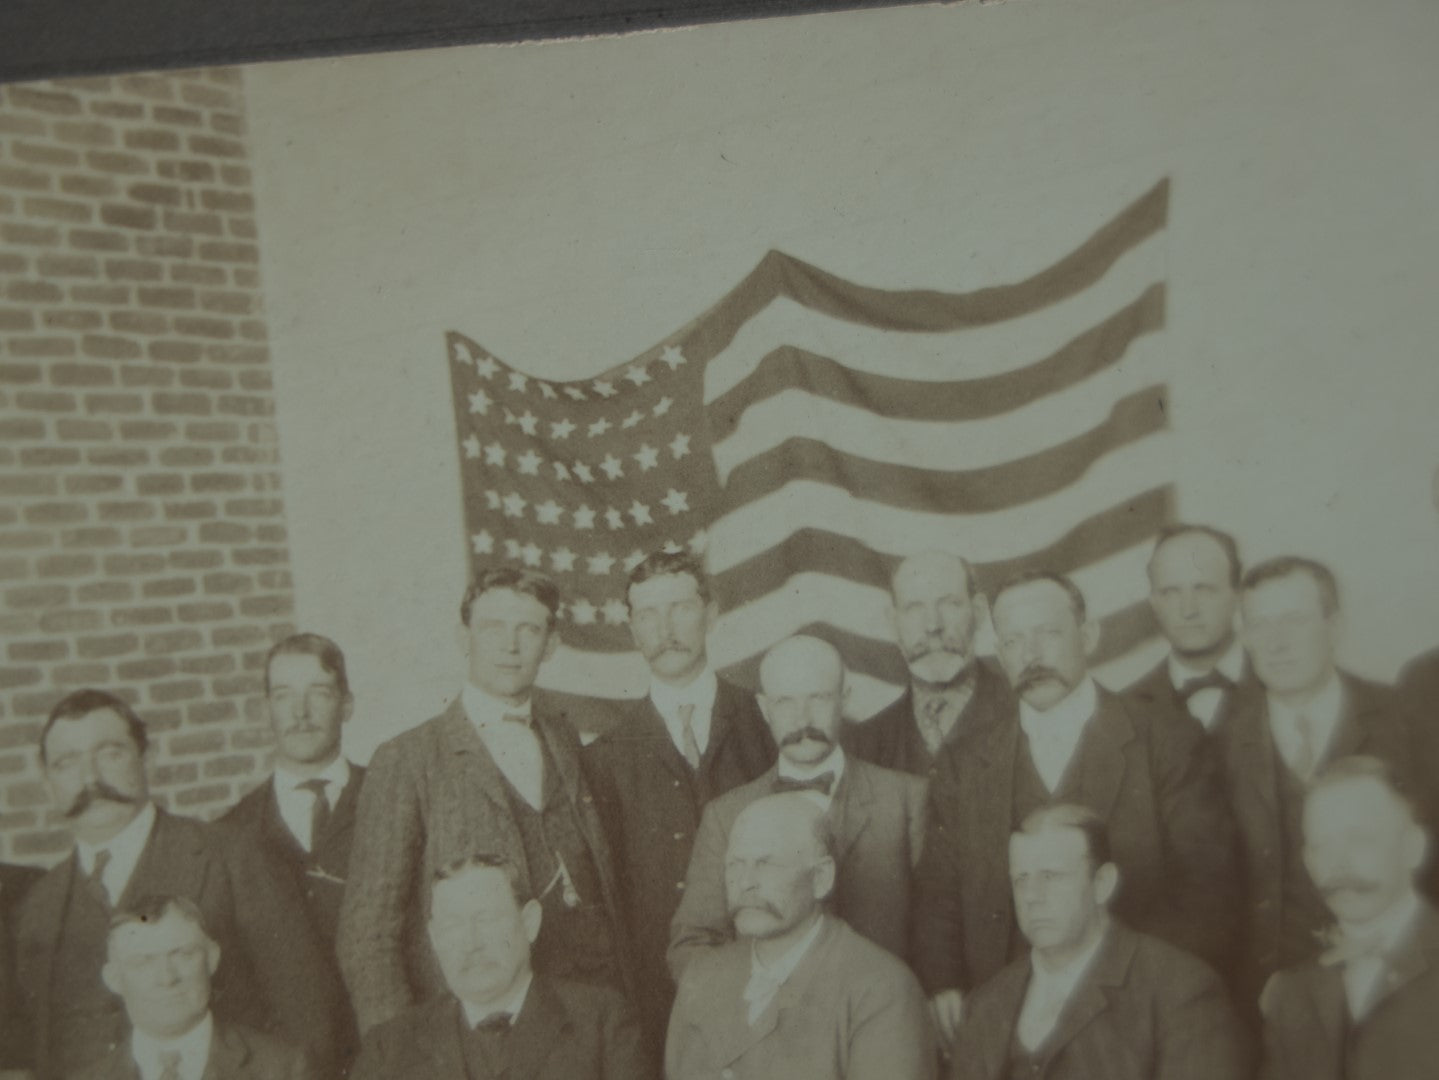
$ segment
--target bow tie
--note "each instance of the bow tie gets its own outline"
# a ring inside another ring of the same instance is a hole
[[[1223,691],[1229,690],[1234,684],[1228,677],[1216,669],[1204,675],[1187,679],[1178,690],[1180,697],[1187,703],[1195,694],[1206,689],[1217,689]]]
[[[1381,934],[1371,934],[1359,937],[1346,936],[1338,927],[1331,927],[1316,933],[1326,950],[1318,959],[1323,966],[1347,965],[1368,958],[1385,960],[1389,952]]]
[[[800,780],[783,776],[777,776],[773,785],[773,793],[779,793],[805,791],[816,791],[826,796],[830,795],[835,779],[835,775],[833,771],[828,771],[806,780]]]
[[[531,724],[531,713],[504,713],[501,719],[502,723],[511,724],[517,724],[527,727]]]
[[[473,1030],[477,1032],[506,1032],[510,1030],[512,1018],[510,1012],[498,1011],[486,1016],[476,1023]]]

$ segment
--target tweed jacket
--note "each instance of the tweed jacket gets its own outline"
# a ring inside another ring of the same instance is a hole
[[[316,1080],[317,1074],[312,1071],[303,1053],[284,1043],[241,1025],[221,1023],[217,1020],[202,1080]],[[73,1076],[72,1080],[142,1080],[142,1075],[131,1055],[128,1040],[114,1049],[109,1055]]]

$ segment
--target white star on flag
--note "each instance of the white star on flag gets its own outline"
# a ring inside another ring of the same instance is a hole
[[[688,454],[690,450],[690,436],[686,434],[679,434],[669,443],[669,448],[675,460],[679,460]]]
[[[637,387],[645,383],[649,382],[651,378],[643,365],[637,363],[629,366],[625,372],[624,377],[632,382]]]
[[[551,499],[535,507],[536,518],[540,524],[553,525],[558,525],[563,508],[560,504]]]
[[[521,474],[533,476],[538,475],[539,469],[543,459],[532,449],[530,449],[516,459],[516,466]]]
[[[561,421],[550,424],[550,438],[556,440],[561,440],[567,438],[575,429],[575,425],[570,419],[566,418]]]
[[[494,547],[494,537],[486,530],[482,530],[471,537],[474,555],[489,555],[493,553]]]
[[[617,599],[612,599],[605,602],[603,606],[603,614],[607,623],[618,626],[626,623],[628,619],[628,612],[625,604]]]
[[[601,436],[611,428],[611,422],[602,416],[589,425],[588,430],[589,437],[597,437]]]
[[[642,444],[638,451],[633,456],[643,472],[657,467],[658,461],[658,450],[646,444]]]
[[[607,525],[612,530],[622,530],[625,526],[624,518],[621,511],[613,507],[608,507],[605,512]]]
[[[528,411],[521,416],[517,418],[516,422],[527,436],[536,436],[537,428],[537,419],[533,414]]]
[[[552,569],[556,572],[573,572],[576,554],[568,548],[562,547],[551,552],[551,559]]]
[[[630,552],[625,558],[623,563],[624,571],[628,575],[645,557],[645,553],[636,548]]]
[[[572,471],[576,479],[583,483],[587,484],[593,482],[593,475],[588,465],[582,462],[575,462],[572,467]]]
[[[511,517],[522,517],[527,501],[517,493],[513,492],[503,498],[504,511],[505,515]]]
[[[575,401],[584,401],[589,400],[583,389],[575,386],[567,386],[564,388],[567,396]]]
[[[594,526],[595,511],[584,505],[582,505],[574,510],[572,515],[575,529],[592,530]]]
[[[571,603],[570,608],[571,617],[577,625],[589,625],[595,622],[597,610],[589,600],[582,598]]]
[[[664,416],[669,411],[673,404],[673,400],[667,397],[663,397],[652,407],[652,415],[657,418]]]
[[[543,551],[538,545],[532,541],[521,548],[521,553],[523,560],[527,566],[538,568],[541,566]]]
[[[610,480],[615,480],[620,478],[623,474],[623,468],[621,462],[612,454],[607,454],[605,458],[600,462],[600,467],[607,475]]]
[[[615,561],[614,557],[602,551],[596,555],[588,557],[586,561],[588,573],[595,575],[609,575]]]
[[[610,381],[604,380],[596,380],[592,385],[596,393],[605,398],[613,396],[617,393]]]
[[[521,392],[525,391],[528,381],[528,377],[518,371],[511,371],[509,374],[509,389],[512,391]]]
[[[505,558],[511,561],[518,561],[521,556],[521,547],[517,539],[507,539],[504,541],[505,551]]]
[[[568,467],[561,462],[555,460],[552,464],[557,480],[564,481],[570,479],[570,473]]]
[[[548,400],[556,400],[558,395],[554,388],[549,384],[544,382],[538,382],[537,385],[541,393],[542,397]]]
[[[490,379],[497,373],[498,367],[496,360],[492,357],[488,355],[482,355],[475,360],[475,369],[478,376],[485,379]]]
[[[628,512],[633,519],[636,525],[653,524],[649,507],[635,499],[630,506]]]
[[[681,349],[672,345],[668,345],[663,350],[660,359],[669,366],[671,371],[677,370],[686,360]]]
[[[493,511],[501,509],[501,498],[499,492],[492,489],[487,489],[484,493],[488,509]]]
[[[622,430],[628,430],[633,428],[644,420],[644,414],[637,410],[635,410],[625,417],[621,425]]]
[[[689,510],[686,493],[670,488],[662,503],[674,516]]]
[[[466,459],[475,459],[479,458],[481,451],[480,443],[477,437],[471,435],[463,441],[463,448]]]
[[[488,444],[484,447],[486,465],[503,467],[506,459],[506,451],[502,444],[496,442]]]
[[[492,401],[489,395],[483,390],[477,390],[469,395],[469,409],[471,413],[483,415],[486,413]]]

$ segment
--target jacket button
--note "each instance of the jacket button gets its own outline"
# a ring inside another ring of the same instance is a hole
[[[676,890],[681,891],[685,890],[685,882],[681,880],[676,882],[675,886]]]
[[[677,841],[682,841],[684,838],[684,833],[680,832],[675,832],[673,835],[673,839]]]

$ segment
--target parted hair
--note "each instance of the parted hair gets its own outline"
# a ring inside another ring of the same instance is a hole
[[[1414,824],[1422,824],[1416,804],[1391,766],[1382,759],[1369,755],[1349,755],[1335,760],[1322,768],[1309,783],[1305,797],[1349,781],[1368,779],[1377,782],[1390,794],[1396,803]]]
[[[60,700],[52,709],[40,732],[39,743],[40,758],[42,763],[47,762],[46,747],[48,735],[57,722],[81,718],[92,712],[103,710],[113,711],[122,718],[126,725],[128,732],[138,751],[143,755],[148,745],[146,727],[132,707],[121,698],[106,691],[90,688],[85,688],[73,692]]]
[[[177,913],[195,925],[207,940],[214,942],[214,937],[207,926],[202,910],[191,900],[185,896],[166,894],[151,894],[142,897],[113,913],[109,921],[108,939],[112,941],[116,932],[126,926],[138,924],[152,924],[159,921],[172,911]]]
[[[1237,541],[1231,534],[1212,526],[1194,523],[1173,523],[1163,527],[1157,535],[1146,571],[1152,574],[1153,562],[1159,551],[1167,542],[1189,535],[1203,535],[1214,541],[1224,553],[1229,565],[1229,579],[1231,587],[1238,589],[1242,581],[1243,568]]]
[[[1332,615],[1339,610],[1339,591],[1337,581],[1332,571],[1322,563],[1304,556],[1286,555],[1273,558],[1254,565],[1244,574],[1241,587],[1243,592],[1250,592],[1268,582],[1284,578],[1297,573],[1308,575],[1318,587],[1322,611],[1327,615]]]
[[[701,559],[685,551],[673,551],[661,549],[648,554],[630,571],[625,593],[626,605],[629,606],[629,592],[633,586],[655,577],[670,575],[690,575],[695,581],[700,599],[707,604],[711,598],[710,582]]]
[[[475,852],[455,859],[436,868],[432,875],[430,893],[432,899],[435,887],[442,882],[455,878],[470,870],[483,869],[497,869],[503,873],[517,906],[522,907],[533,897],[523,882],[519,869],[515,863],[499,855],[485,852]]]
[[[1006,579],[993,592],[990,597],[991,610],[996,604],[1004,593],[1028,584],[1039,582],[1050,582],[1060,587],[1066,593],[1077,622],[1084,623],[1087,616],[1087,606],[1083,593],[1073,581],[1066,575],[1056,571],[1040,569],[1034,569],[1018,573]]]
[[[1024,818],[1016,832],[1026,835],[1035,835],[1050,829],[1069,828],[1079,831],[1084,837],[1091,868],[1096,870],[1113,859],[1107,826],[1103,818],[1089,807],[1070,803],[1053,803],[1039,807]]]
[[[337,644],[330,639],[318,634],[301,632],[287,637],[273,645],[266,656],[265,667],[265,690],[268,695],[271,688],[270,679],[270,668],[275,657],[283,655],[307,655],[315,657],[323,670],[335,679],[337,691],[344,697],[349,697],[350,693],[344,656]]]
[[[467,589],[460,604],[461,622],[468,627],[473,606],[480,596],[490,591],[507,590],[532,597],[542,604],[549,613],[548,623],[551,628],[555,625],[560,607],[561,595],[558,585],[545,574],[524,568],[511,566],[499,566],[481,570]]]

